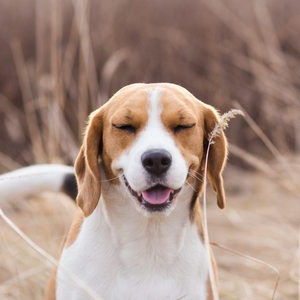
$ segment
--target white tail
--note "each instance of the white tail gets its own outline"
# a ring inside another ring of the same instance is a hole
[[[45,191],[64,192],[72,198],[75,199],[77,194],[77,186],[73,167],[61,165],[53,165],[48,164],[44,165],[37,165],[26,167],[7,173],[0,175],[0,199],[5,199],[23,195],[34,194]]]

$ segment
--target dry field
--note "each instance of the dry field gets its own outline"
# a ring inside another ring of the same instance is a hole
[[[122,86],[136,82],[170,82],[182,85],[203,101],[215,106],[222,114],[233,107],[243,109],[246,118],[238,117],[231,122],[227,134],[230,144],[230,158],[225,174],[227,197],[227,207],[225,211],[218,210],[213,193],[208,194],[208,225],[211,241],[253,257],[273,266],[281,275],[275,299],[300,299],[299,268],[300,218],[300,121],[300,5],[298,0],[121,0],[0,0],[0,173],[36,163],[60,163],[72,165],[78,152],[86,119],[89,113],[106,101]],[[8,202],[0,201],[0,207],[24,232],[46,251],[57,257],[76,208],[73,202],[62,195],[44,194]],[[0,299],[42,299],[51,264],[41,257],[0,219]],[[219,267],[219,291],[222,299],[271,299],[277,278],[277,272],[265,265],[213,246]]]
[[[210,189],[208,196],[208,224],[211,242],[225,246],[246,255],[251,256],[275,267],[281,275],[275,299],[298,300],[299,280],[299,248],[300,236],[299,199],[284,188],[260,173],[244,171],[229,164],[225,172],[225,183],[227,195],[227,208],[223,211],[219,210],[215,202],[215,196]],[[49,194],[23,199],[17,199],[8,202],[1,201],[0,205],[9,218],[35,242],[55,257],[59,257],[61,246],[75,211],[76,207],[70,199],[62,195]],[[51,270],[51,263],[48,262],[18,236],[4,221],[0,221],[1,234],[0,243],[0,298],[4,300],[19,299],[43,299],[44,289]],[[219,290],[221,299],[256,299],[272,299],[273,292],[277,278],[277,273],[269,267],[213,246],[213,250],[217,259],[219,272]],[[300,170],[300,160],[294,162]]]

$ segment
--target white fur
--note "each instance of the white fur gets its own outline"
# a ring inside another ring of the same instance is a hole
[[[187,176],[188,168],[179,150],[176,146],[174,140],[164,127],[160,116],[163,109],[162,104],[160,101],[161,88],[157,88],[149,92],[149,99],[148,120],[144,130],[140,133],[132,147],[120,157],[118,161],[114,163],[113,167],[117,169],[122,169],[131,187],[138,192],[148,189],[147,179],[149,175],[142,165],[141,156],[147,151],[153,149],[163,149],[169,152],[172,157],[172,164],[168,171],[164,184],[174,190],[178,189],[184,185]]]
[[[160,115],[163,108],[160,102],[160,89],[149,92],[149,100],[148,121],[144,129],[130,149],[122,155],[114,167],[123,170],[129,183],[134,190],[141,191],[148,188],[147,183],[147,174],[144,170],[141,161],[141,154],[150,149],[163,149],[169,151],[172,156],[172,164],[167,174],[167,185],[173,189],[183,188],[173,204],[172,212],[168,214],[145,214],[137,210],[138,203],[130,194],[124,184],[112,185],[106,180],[102,165],[100,169],[103,180],[101,196],[98,205],[92,214],[83,221],[79,234],[74,243],[63,251],[60,263],[80,278],[106,300],[177,300],[181,298],[185,300],[205,300],[207,296],[206,287],[208,271],[205,250],[197,232],[197,226],[189,221],[189,206],[193,191],[185,182],[188,170],[185,162],[173,139],[163,126]],[[91,299],[58,269],[57,286],[57,300],[80,300]]]
[[[151,218],[147,218],[136,211],[135,207],[129,196],[121,185],[115,186],[104,184],[103,189],[103,194],[97,207],[91,215],[84,220],[79,235],[76,240],[71,246],[64,250],[61,259],[61,264],[71,271],[85,282],[106,300],[132,300],[137,299],[141,300],[164,299],[176,300],[182,297],[187,300],[197,299],[202,300],[206,299],[207,264],[205,250],[199,238],[196,226],[190,224],[188,214],[189,201],[192,195],[192,190],[187,186],[183,188],[174,211],[167,218],[163,215],[156,215]],[[57,300],[67,299],[72,300],[91,299],[59,270],[57,284]]]
[[[13,198],[21,195],[32,194],[44,191],[60,192],[64,177],[68,174],[74,174],[74,168],[62,165],[35,165],[28,167],[22,168],[12,172],[6,173],[0,176],[0,199]]]

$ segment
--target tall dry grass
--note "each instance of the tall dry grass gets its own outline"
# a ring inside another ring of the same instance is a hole
[[[17,167],[8,160],[7,156],[20,165],[59,161],[71,164],[76,156],[87,115],[104,102],[115,92],[124,85],[135,82],[157,82],[168,81],[183,85],[200,99],[213,105],[223,111],[231,109],[234,100],[240,104],[269,139],[282,156],[300,152],[299,119],[300,110],[299,97],[300,80],[299,75],[299,46],[297,34],[300,23],[298,19],[299,3],[295,0],[282,1],[252,0],[240,2],[225,0],[203,1],[199,0],[175,1],[148,1],[120,0],[116,1],[70,0],[11,1],[0,0],[0,23],[1,60],[0,77],[0,154],[1,172]],[[229,133],[230,141],[237,146],[263,158],[270,158],[272,154],[259,137],[244,120],[235,120]],[[236,158],[232,157],[233,162],[238,162]]]
[[[234,120],[227,134],[230,142],[230,162],[258,170],[262,175],[243,173],[241,177],[238,170],[227,172],[240,184],[226,183],[234,189],[228,192],[230,201],[229,208],[222,216],[208,205],[208,217],[212,240],[272,263],[282,274],[277,299],[296,299],[299,279],[297,273],[298,229],[300,225],[296,215],[299,197],[299,171],[297,159],[300,148],[300,85],[299,2],[295,0],[247,0],[242,2],[234,0],[139,1],[135,0],[100,1],[90,0],[23,0],[0,0],[0,173],[35,163],[73,163],[78,151],[87,115],[109,99],[111,95],[124,85],[136,82],[172,82],[184,86],[202,100],[224,111],[234,106],[245,111],[247,117]],[[0,295],[7,299],[41,299],[45,280],[45,264],[1,222]],[[75,209],[66,199],[56,202],[48,195],[41,203],[35,199],[2,204],[11,218],[44,248],[53,254],[58,254],[57,246],[65,234]],[[274,285],[273,274],[251,263],[247,263],[216,249],[220,267],[220,291],[222,299],[270,299]],[[263,253],[271,253],[271,258]]]

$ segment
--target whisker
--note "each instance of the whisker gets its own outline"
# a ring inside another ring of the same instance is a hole
[[[191,184],[189,184],[186,180],[185,182],[196,192],[197,192]]]
[[[203,182],[203,177],[202,175],[202,174],[199,173],[193,170],[191,171],[192,170],[187,171],[189,172],[189,174],[195,178],[196,178],[200,181]],[[202,176],[202,178],[199,178],[199,177],[195,175],[198,174],[196,175],[198,175]],[[196,174],[193,174],[195,173],[196,173]]]
[[[194,174],[193,175],[190,171],[189,174],[190,175],[194,178],[198,180],[203,183],[203,180],[199,178]]]
[[[102,182],[106,182],[114,180],[119,178],[123,175],[125,174],[123,173],[113,178],[105,180],[97,181],[101,183]]]
[[[193,172],[202,177],[203,178],[204,178],[203,174],[200,173],[195,170],[193,170]],[[189,172],[190,172],[190,171],[189,170]]]

